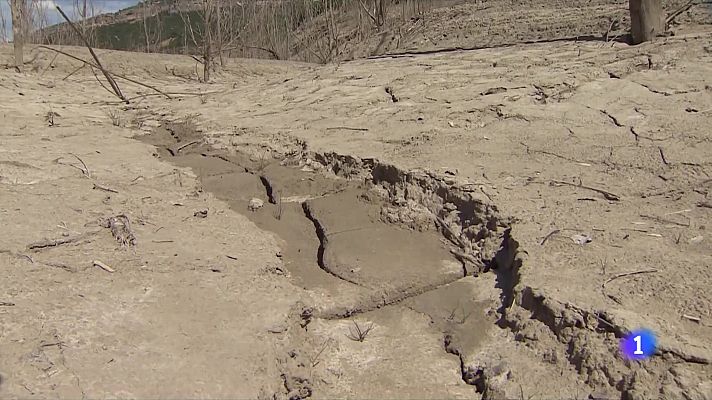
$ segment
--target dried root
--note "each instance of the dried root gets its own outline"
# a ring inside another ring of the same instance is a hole
[[[111,229],[111,232],[115,239],[123,246],[136,246],[136,238],[131,228],[129,219],[124,213],[110,218],[106,222],[104,226]]]

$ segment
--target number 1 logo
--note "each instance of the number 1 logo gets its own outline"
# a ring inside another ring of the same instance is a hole
[[[636,350],[632,353],[635,355],[643,355],[644,353],[641,348],[642,338],[642,336],[640,335],[634,337],[634,340],[636,344]]]
[[[657,339],[655,334],[651,330],[645,329],[639,329],[630,333],[620,340],[620,347],[623,357],[635,360],[642,360],[650,357],[654,355],[657,349]]]

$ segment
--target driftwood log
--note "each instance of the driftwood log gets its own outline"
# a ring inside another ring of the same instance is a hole
[[[655,37],[664,33],[665,29],[665,20],[661,0],[629,0],[629,7],[631,22],[631,36],[633,44],[639,44],[643,42],[652,41]]]

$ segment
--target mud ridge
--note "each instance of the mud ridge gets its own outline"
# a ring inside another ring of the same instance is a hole
[[[587,310],[570,303],[561,302],[547,295],[542,291],[526,285],[519,285],[514,291],[517,303],[504,310],[500,322],[501,326],[511,330],[515,335],[515,339],[537,347],[547,346],[536,335],[536,325],[544,326],[564,355],[565,361],[577,371],[588,385],[594,388],[606,388],[623,393],[624,398],[639,389],[640,382],[636,381],[635,376],[643,368],[647,374],[663,379],[670,365],[665,363],[655,362],[645,366],[626,362],[618,356],[618,341],[631,330],[617,321],[617,318],[604,311]],[[694,354],[687,350],[660,345],[657,356],[663,358],[671,358],[675,363],[710,364],[710,357]]]
[[[361,158],[333,153],[303,153],[302,158],[307,160],[312,158],[335,174],[349,179],[360,178],[385,189],[393,206],[403,208],[414,208],[413,213],[424,212],[430,215],[430,221],[440,226],[440,233],[467,254],[479,262],[476,272],[485,272],[504,239],[504,230],[511,226],[513,219],[502,216],[496,206],[489,200],[479,194],[476,185],[455,177],[438,175],[430,171],[416,169],[407,171],[390,164],[369,158]],[[409,221],[405,218],[393,218],[392,222],[407,225],[411,228],[419,228]],[[467,272],[473,272],[470,267]]]
[[[639,386],[634,377],[640,367],[626,363],[618,357],[618,341],[630,330],[603,311],[587,310],[569,303],[562,303],[525,284],[520,270],[526,263],[527,253],[513,236],[511,228],[514,221],[500,216],[495,206],[477,194],[466,182],[458,182],[455,177],[439,176],[431,172],[419,170],[406,171],[374,159],[363,159],[331,153],[309,154],[336,175],[352,178],[356,176],[386,189],[393,205],[402,209],[410,207],[409,200],[431,213],[436,221],[443,221],[440,233],[468,255],[476,254],[480,264],[465,269],[470,273],[493,271],[497,277],[497,287],[501,292],[498,326],[511,331],[517,340],[525,342],[544,351],[552,351],[550,347],[536,339],[536,323],[544,325],[554,341],[553,346],[558,347],[564,356],[563,361],[573,367],[590,387],[595,389],[612,390],[622,393],[635,393]],[[466,364],[458,349],[448,344],[446,336],[446,351],[460,357],[463,381],[469,384],[477,382],[478,392],[483,393],[488,387],[485,374]],[[697,364],[710,364],[709,357],[661,345],[660,354],[668,354],[679,361]],[[666,373],[664,364],[660,364],[648,372],[660,377]],[[396,219],[396,223],[408,222]]]
[[[457,356],[459,360],[461,378],[463,382],[469,385],[475,386],[477,394],[478,393],[484,394],[486,390],[486,386],[483,375],[483,370],[479,369],[475,370],[471,367],[467,366],[459,349],[451,345],[452,337],[446,333],[443,339],[445,352]]]

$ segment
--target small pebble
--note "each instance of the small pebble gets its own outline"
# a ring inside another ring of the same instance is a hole
[[[251,211],[255,211],[264,206],[264,201],[260,199],[256,198],[254,198],[249,201],[248,208]]]

